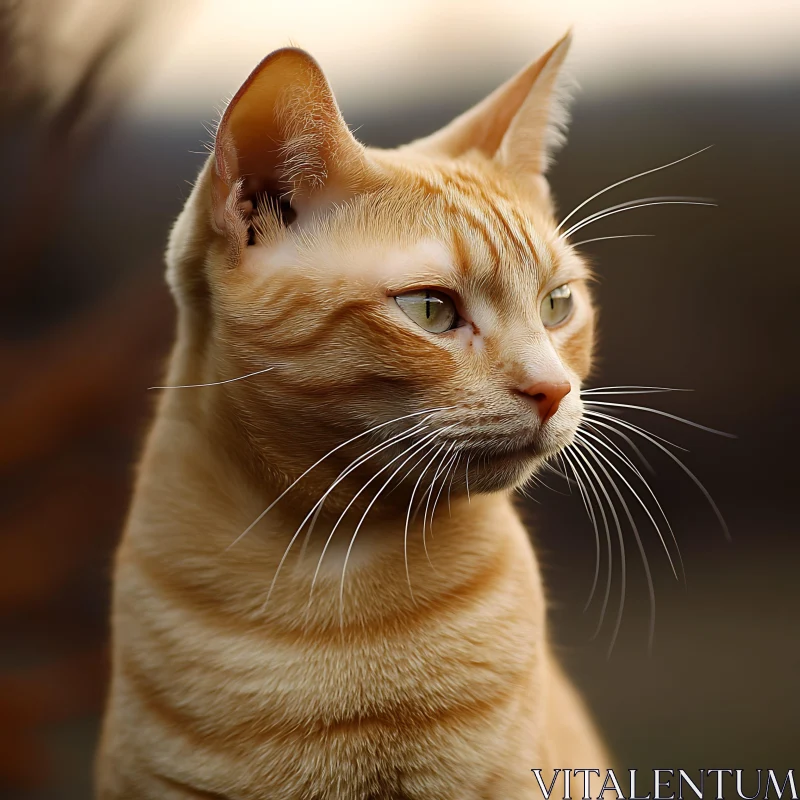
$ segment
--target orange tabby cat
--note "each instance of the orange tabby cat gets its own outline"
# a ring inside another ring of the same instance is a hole
[[[608,759],[585,709],[551,653],[540,569],[509,494],[572,439],[582,415],[579,388],[590,367],[594,322],[586,266],[558,232],[545,174],[550,150],[562,133],[556,83],[568,46],[567,38],[441,132],[393,151],[366,149],[351,136],[318,64],[300,49],[277,50],[259,65],[227,107],[210,157],[173,231],[167,253],[168,279],[179,309],[178,332],[166,383],[184,388],[164,392],[139,468],[133,504],[117,557],[113,607],[113,674],[97,770],[98,798],[241,798],[509,800],[539,796],[532,768],[608,768]]]

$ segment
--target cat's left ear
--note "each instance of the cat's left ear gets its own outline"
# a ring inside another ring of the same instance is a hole
[[[360,188],[370,171],[363,147],[352,135],[342,117],[330,87],[318,64],[308,53],[296,48],[284,48],[269,55],[258,65],[230,102],[221,120],[215,140],[212,191],[214,227],[221,233],[240,228],[256,203],[265,198],[276,206],[283,205],[291,215],[317,210],[325,203],[344,199]]]
[[[517,175],[540,175],[546,172],[552,155],[564,141],[568,118],[566,93],[562,87],[561,70],[571,42],[570,31],[549,50],[476,105],[437,132],[410,145],[412,149],[429,154],[455,158],[475,150]]]

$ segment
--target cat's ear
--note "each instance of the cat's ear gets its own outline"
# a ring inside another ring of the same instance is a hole
[[[566,105],[567,99],[560,83],[561,69],[571,42],[570,31],[548,51],[477,104],[437,132],[409,145],[419,152],[456,158],[471,151],[478,151],[517,174],[544,174],[554,151],[563,143],[568,116]]]
[[[296,48],[285,48],[272,53],[258,65],[227,106],[217,132],[214,151],[213,202],[213,224],[221,233],[232,225],[241,225],[258,201],[265,198],[277,208],[281,205],[292,216],[326,202],[340,200],[357,190],[367,171],[364,149],[353,137],[342,117],[330,87],[319,66],[309,54]]]

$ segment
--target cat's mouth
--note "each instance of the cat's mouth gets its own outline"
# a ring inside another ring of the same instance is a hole
[[[462,461],[470,464],[470,483],[479,489],[486,491],[494,491],[519,485],[544,466],[544,464],[572,443],[574,433],[565,432],[555,433],[541,430],[533,434],[525,435],[516,438],[490,437],[481,442],[472,442],[464,447]]]

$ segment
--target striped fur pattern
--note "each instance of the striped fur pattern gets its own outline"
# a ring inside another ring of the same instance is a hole
[[[563,674],[547,641],[546,604],[535,554],[509,495],[572,439],[581,416],[579,389],[591,366],[594,316],[585,262],[559,237],[545,177],[557,72],[568,46],[566,39],[474,109],[436,135],[395,151],[367,150],[351,138],[316,63],[300,50],[282,50],[266,59],[234,98],[221,124],[215,149],[173,231],[167,254],[169,282],[179,308],[179,324],[166,384],[209,386],[164,391],[139,465],[133,503],[117,556],[114,581],[112,681],[97,768],[97,797],[254,800],[512,800],[538,796],[532,767],[609,767],[605,751],[579,698]],[[404,315],[394,297],[416,288],[437,288],[454,298],[463,324],[444,334],[429,334]],[[520,390],[541,377],[567,379],[573,389],[545,424]],[[549,291],[568,282],[575,310],[563,326],[545,330],[538,309]]]

